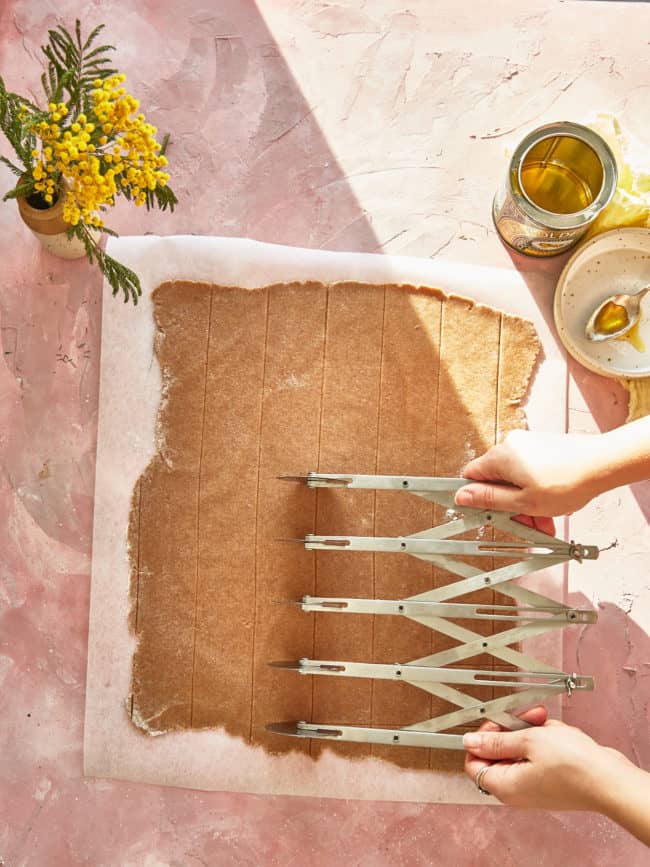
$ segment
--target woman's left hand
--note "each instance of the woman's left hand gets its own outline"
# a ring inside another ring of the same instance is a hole
[[[556,720],[548,720],[546,708],[538,706],[521,715],[532,727],[510,732],[487,720],[476,733],[465,734],[464,743],[468,751],[465,764],[466,773],[475,782],[480,771],[486,768],[480,779],[481,787],[506,804],[524,807],[548,809],[595,810],[602,811],[607,791],[624,766],[635,767],[623,755],[612,749],[600,745],[582,731]]]

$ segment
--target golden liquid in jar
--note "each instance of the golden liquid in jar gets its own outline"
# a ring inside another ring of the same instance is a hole
[[[539,142],[531,148],[522,161],[520,169],[520,181],[522,190],[529,200],[539,208],[554,214],[570,214],[582,211],[592,203],[601,190],[604,178],[603,166],[594,150],[584,142],[571,136],[556,136]]]
[[[521,174],[522,185],[529,199],[541,209],[554,213],[567,214],[582,211],[593,201],[593,195],[589,185],[585,182],[573,171],[565,166],[549,163],[535,162],[522,167]]]

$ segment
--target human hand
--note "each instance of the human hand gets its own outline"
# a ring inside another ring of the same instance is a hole
[[[463,472],[463,476],[474,481],[456,491],[456,505],[498,510],[531,516],[548,516],[569,514],[580,508],[605,488],[600,488],[598,471],[602,461],[603,443],[598,435],[570,435],[534,433],[529,431],[516,430],[510,432],[502,443],[492,447],[484,455],[469,462]],[[553,532],[553,524],[548,522],[534,525],[545,532]]]
[[[547,710],[540,705],[521,715],[523,719],[532,724],[530,728],[510,732],[490,721],[485,722],[477,733],[466,734],[463,740],[468,751],[465,763],[465,771],[474,782],[482,768],[488,768],[481,778],[481,786],[505,804],[529,808],[603,811],[608,797],[623,769],[628,768],[638,771],[630,761],[615,750],[601,746],[581,730],[547,718]]]

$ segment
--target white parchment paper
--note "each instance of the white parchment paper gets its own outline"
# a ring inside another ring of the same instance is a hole
[[[564,432],[566,397],[566,366],[561,349],[523,279],[517,272],[425,259],[298,249],[240,239],[186,236],[161,238],[150,236],[109,239],[108,253],[138,273],[144,294],[136,308],[111,297],[108,285],[104,290],[90,622],[84,744],[85,774],[212,790],[385,800],[485,804],[487,800],[464,775],[402,769],[378,759],[349,760],[327,751],[316,761],[302,755],[273,756],[219,730],[169,733],[155,738],[142,734],[129,720],[126,703],[130,692],[131,659],[135,641],[127,626],[129,605],[128,520],[133,486],[155,452],[155,424],[160,397],[161,375],[153,350],[152,290],[167,280],[188,280],[252,288],[295,280],[386,282],[433,286],[533,320],[542,343],[545,357],[536,374],[526,409],[530,428]],[[561,600],[564,578],[561,567],[524,578],[525,586]],[[562,667],[561,631],[555,631],[525,647],[553,666]]]

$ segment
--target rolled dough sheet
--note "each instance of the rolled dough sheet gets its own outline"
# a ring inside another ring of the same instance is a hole
[[[213,280],[203,283],[174,279],[155,292],[157,358],[152,354],[154,330],[137,322],[137,346],[148,343],[148,363],[122,355],[138,385],[128,412],[115,406],[125,398],[116,381],[112,306],[105,307],[85,756],[86,772],[206,788],[423,800],[474,801],[461,776],[440,773],[458,767],[460,753],[348,745],[324,750],[320,744],[279,738],[264,731],[266,722],[300,718],[374,725],[406,725],[452,708],[407,685],[304,677],[268,668],[267,660],[305,657],[384,661],[407,660],[448,646],[440,634],[391,618],[309,615],[274,602],[304,595],[411,595],[451,579],[416,560],[380,555],[306,552],[276,539],[313,532],[396,535],[440,524],[445,515],[417,498],[387,493],[306,490],[276,481],[276,475],[323,471],[457,475],[466,461],[523,420],[520,404],[539,348],[532,327],[521,320],[440,292],[388,284],[285,282],[259,288],[243,267],[235,285],[223,285],[243,244],[267,261],[284,252],[288,279],[305,258],[303,274],[323,275],[316,258],[345,272],[383,257],[312,253],[218,239],[127,239],[125,248],[111,253],[146,275],[145,309],[130,314],[151,317],[150,294],[158,280],[145,263],[169,257],[166,276],[206,277],[187,260],[208,264]],[[124,497],[129,478],[135,487],[130,526],[133,605],[130,623],[137,637],[132,690],[127,687],[133,638],[126,630],[128,575]],[[124,436],[149,464],[114,470]],[[98,681],[108,669],[127,689],[119,696],[110,677],[111,709]],[[113,561],[113,601],[106,607],[106,561]],[[560,580],[551,574],[535,576],[536,588],[550,581],[557,597]],[[562,365],[546,359],[539,376],[559,373]],[[549,664],[557,663],[558,641],[543,648]],[[152,423],[162,394],[157,429]]]

